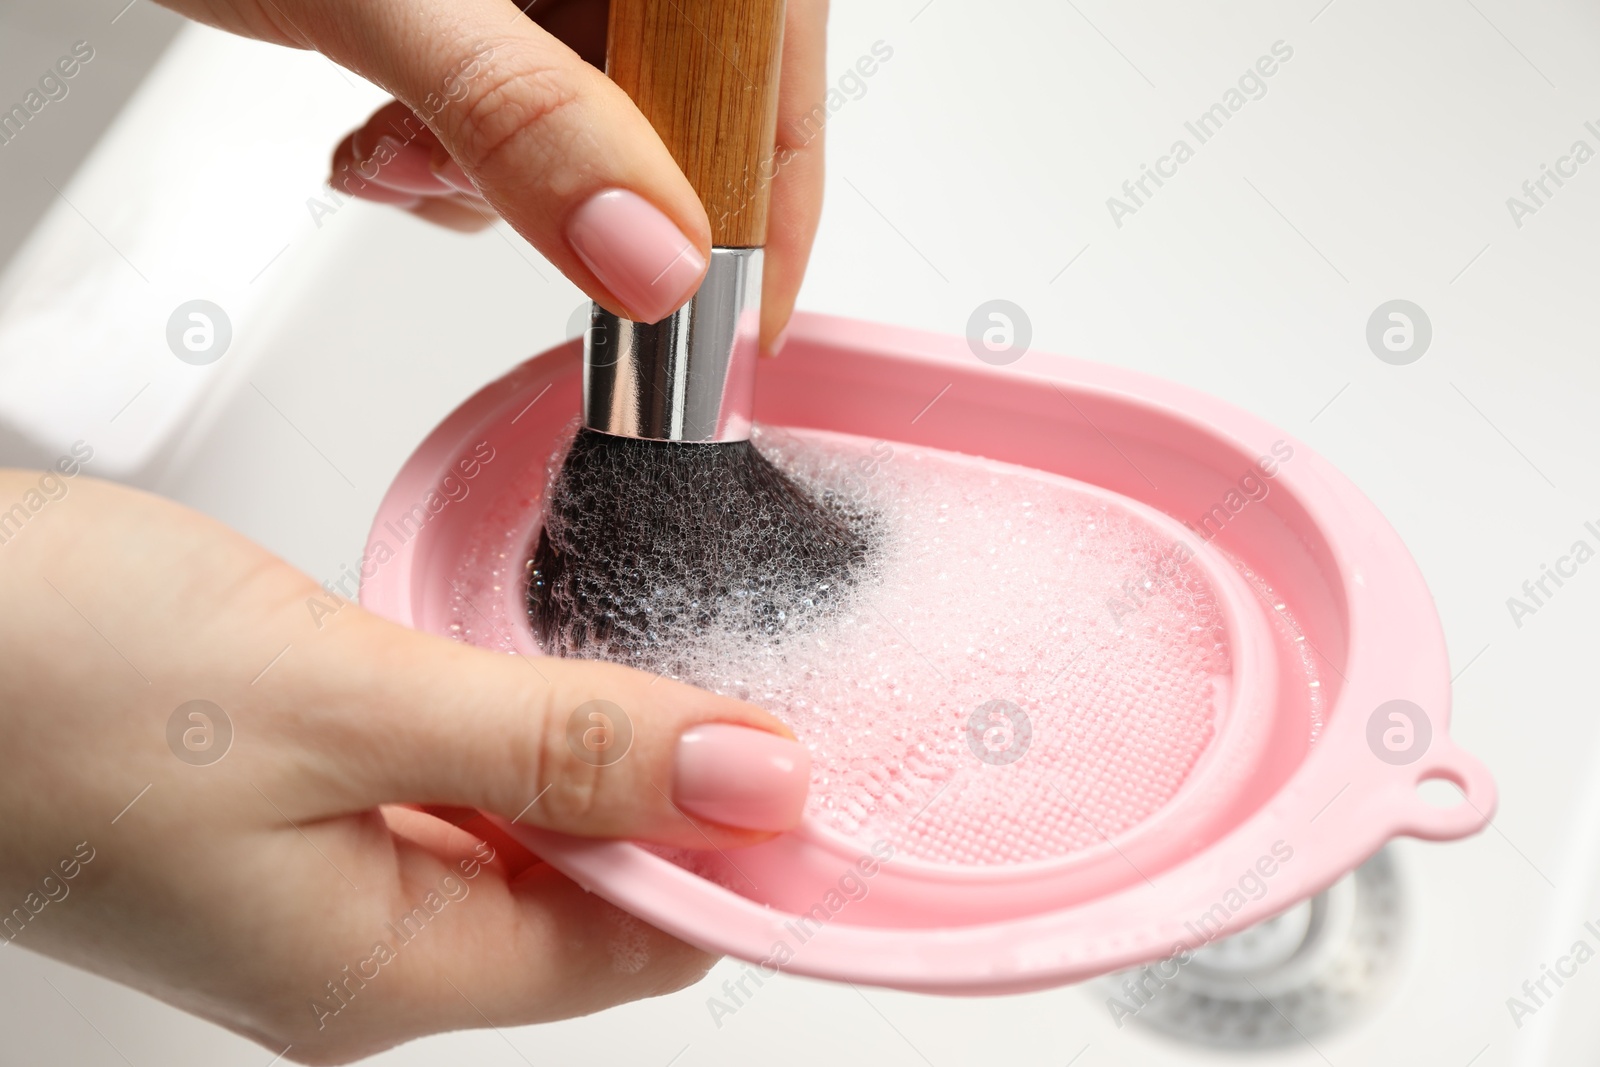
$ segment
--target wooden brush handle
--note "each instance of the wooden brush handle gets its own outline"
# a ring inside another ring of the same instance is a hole
[[[610,0],[607,72],[647,117],[698,194],[710,219],[714,247],[759,247],[765,244],[770,182],[775,169],[773,154],[785,0]]]

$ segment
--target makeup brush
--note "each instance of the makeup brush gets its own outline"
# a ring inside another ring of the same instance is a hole
[[[773,153],[784,0],[611,0],[606,70],[644,112],[700,196],[711,221],[713,246],[704,283],[685,306],[659,323],[633,323],[594,305],[585,341],[583,422],[546,498],[546,513],[529,568],[528,610],[536,635],[550,654],[613,659],[662,672],[680,662],[674,650],[713,627],[758,637],[778,635],[835,601],[869,555],[871,516],[828,495],[813,495],[762,455],[750,441],[763,254]]]

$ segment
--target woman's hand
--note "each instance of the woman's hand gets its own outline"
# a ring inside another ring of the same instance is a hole
[[[233,32],[293,46],[313,48],[386,89],[397,97],[336,148],[330,184],[342,192],[399,206],[442,224],[469,229],[485,225],[496,211],[579,287],[614,313],[640,321],[657,321],[688,300],[704,272],[710,243],[708,218],[694,192],[643,115],[603,73],[606,0],[543,0],[524,6],[505,0],[422,0],[404,5],[387,0],[160,0],[183,14]],[[817,227],[822,195],[822,135],[815,111],[823,98],[825,0],[788,0],[770,217],[762,299],[761,348],[773,352],[790,317]]]
[[[8,940],[129,984],[307,1062],[343,1062],[433,1031],[558,1019],[681,988],[704,974],[709,958],[627,916],[532,858],[470,809],[576,834],[634,837],[697,848],[745,845],[798,822],[810,771],[807,755],[780,723],[754,707],[608,664],[498,655],[395,626],[346,603],[329,615],[330,599],[306,576],[214,521],[153,496],[83,477],[0,470],[0,717],[0,932]],[[603,767],[582,758],[567,737],[573,712],[598,698],[629,712],[635,739],[625,758]]]

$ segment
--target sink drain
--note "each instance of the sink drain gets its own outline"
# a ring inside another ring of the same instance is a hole
[[[1251,928],[1196,950],[1185,962],[1176,957],[1101,978],[1096,984],[1117,1026],[1140,1025],[1185,1041],[1230,1048],[1270,1048],[1312,1039],[1350,1022],[1382,992],[1397,963],[1403,924],[1399,887],[1393,861],[1385,849],[1321,894]]]

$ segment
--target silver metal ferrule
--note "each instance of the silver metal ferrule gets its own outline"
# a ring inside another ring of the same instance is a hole
[[[620,318],[594,304],[584,349],[584,424],[591,429],[623,437],[682,442],[724,442],[749,439],[755,370],[757,358],[763,251],[758,248],[713,248],[707,273],[698,291],[685,306],[658,323],[640,323]]]

